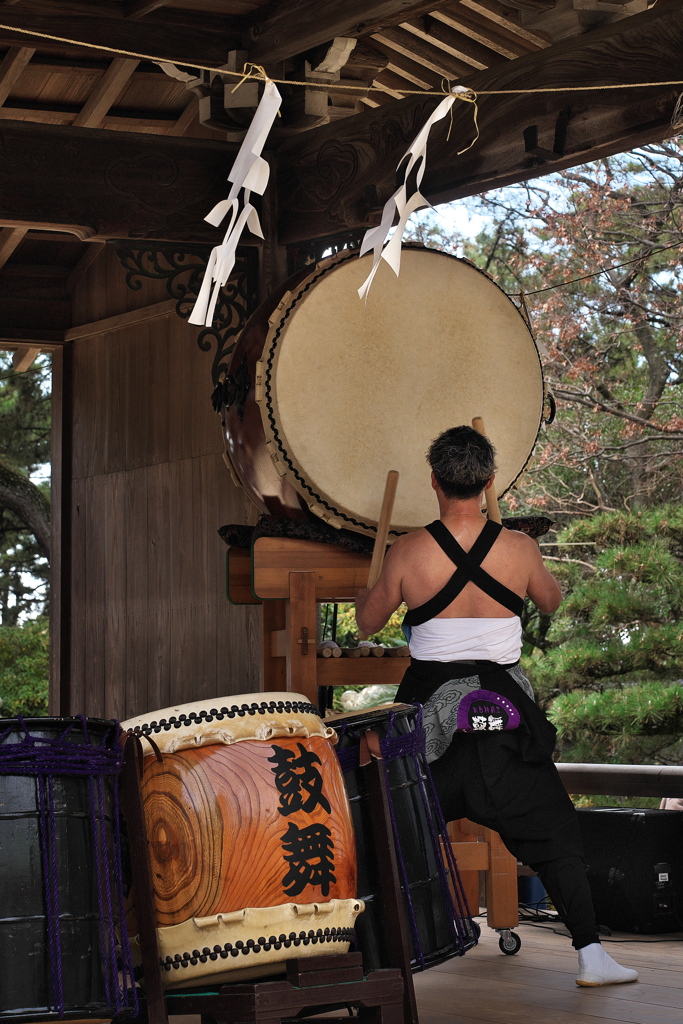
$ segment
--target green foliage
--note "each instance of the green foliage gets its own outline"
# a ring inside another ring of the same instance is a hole
[[[370,707],[393,700],[397,686],[340,686],[333,689],[333,710],[341,712],[363,707]],[[337,641],[341,647],[352,647],[358,644],[359,636],[355,616],[354,603],[338,603],[337,608]],[[406,605],[402,605],[392,615],[383,629],[369,638],[374,642],[389,646],[404,646],[406,642],[401,629],[401,623],[406,612]],[[332,626],[333,604],[321,604],[322,639],[332,639]],[[358,695],[357,701],[353,696]]]
[[[528,512],[544,510],[562,520],[599,510],[652,507],[661,501],[677,500],[683,486],[683,400],[680,385],[683,375],[680,306],[683,287],[681,208],[683,193],[683,145],[678,138],[489,193],[469,203],[486,222],[482,232],[463,246],[464,255],[490,274],[519,304],[523,292],[534,334],[543,347],[546,379],[558,402],[558,420],[542,433],[534,465],[509,499],[510,510]]]
[[[338,603],[337,608],[337,643],[343,647],[352,647],[358,644],[359,635],[355,617],[354,603]],[[369,638],[374,642],[390,646],[403,646],[406,642],[401,629],[401,624],[406,611],[405,605],[401,605],[393,614],[383,629]],[[322,604],[321,608],[322,624],[322,639],[332,639],[332,628],[333,604]]]
[[[12,353],[0,353],[0,463],[21,480],[20,489],[26,490],[29,477],[45,467],[50,461],[51,381],[49,357],[41,356],[29,371],[20,375],[12,371]],[[49,566],[45,553],[24,520],[13,510],[0,503],[0,626],[15,626],[26,618],[45,612]],[[47,511],[50,489],[48,479],[39,483],[42,498],[43,513]]]
[[[658,682],[638,684],[621,689],[612,688],[601,692],[577,691],[559,696],[553,702],[549,716],[558,729],[559,738],[571,738],[586,732],[605,734],[623,733],[633,735],[672,735],[683,731],[683,681],[678,684],[663,685]]]
[[[49,641],[48,622],[43,618],[38,618],[20,626],[0,626],[0,697],[3,703],[0,709],[0,716],[8,718],[20,715],[28,717],[47,715],[48,705]]]
[[[660,805],[660,798],[656,797],[622,797],[595,795],[589,795],[577,796],[571,795],[574,806],[578,808],[607,807],[611,808],[615,807],[622,808],[635,808],[639,809],[646,808],[657,809]]]
[[[561,756],[566,760],[679,763],[683,756],[683,623],[680,618],[683,605],[683,513],[676,504],[633,511],[608,512],[576,521],[558,534],[558,544],[570,544],[574,561],[561,568],[566,597],[546,633],[544,650],[536,649],[522,660],[539,700],[558,729]]]
[[[336,712],[345,712],[375,707],[382,704],[393,702],[398,689],[398,685],[380,685],[376,684],[368,686],[341,686],[333,688],[333,696],[332,709]]]

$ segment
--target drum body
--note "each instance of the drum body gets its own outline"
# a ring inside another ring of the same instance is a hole
[[[433,810],[425,801],[420,780],[426,780],[424,755],[385,759],[389,789],[398,836],[397,858],[404,871],[401,887],[404,897],[404,906],[411,942],[411,961],[413,970],[423,969],[416,946],[416,932],[425,968],[434,966],[464,952],[476,943],[474,928],[468,915],[459,919],[462,940],[456,940],[452,918],[452,902],[439,869],[442,852],[432,837],[439,833]],[[389,708],[367,710],[344,716],[333,716],[329,720],[339,737],[338,749],[351,806],[357,847],[359,897],[365,903],[365,911],[358,920],[356,931],[366,970],[392,966],[387,938],[388,927],[385,916],[379,871],[375,851],[371,814],[364,773],[350,754],[358,747],[362,735],[368,728],[376,731],[381,739],[407,737],[414,731],[417,709],[407,705],[394,705]],[[406,893],[407,889],[410,893],[411,910]]]
[[[0,1020],[37,1021],[56,1019],[109,1019],[117,1012],[107,997],[103,960],[107,953],[101,943],[114,937],[101,935],[88,779],[59,775],[57,768],[51,782],[53,787],[59,923],[63,970],[64,1015],[55,1011],[52,988],[43,861],[41,843],[38,785],[35,776],[0,773]],[[71,725],[68,743],[111,746],[115,740],[115,728],[111,722],[87,719],[88,739],[80,719],[25,719],[25,724],[32,736],[54,741]],[[104,778],[104,806],[108,850],[112,847],[113,778]],[[0,736],[8,730],[2,748],[23,741],[25,732],[17,720],[0,720]],[[110,888],[114,890],[113,866],[108,862]]]
[[[142,738],[145,755],[142,790],[150,853],[163,980],[166,988],[190,987],[208,979],[215,982],[271,973],[289,958],[347,952],[356,916],[363,907],[356,898],[355,849],[347,795],[331,739],[335,733],[324,726],[315,709],[303,696],[291,693],[260,693],[227,697],[158,711],[123,724]],[[160,761],[146,738],[153,740],[160,753]]]
[[[432,439],[446,429],[482,416],[498,454],[496,487],[499,497],[517,480],[530,458],[542,420],[544,386],[539,354],[526,323],[516,307],[493,281],[469,262],[432,250],[405,248],[399,279],[383,262],[367,301],[360,301],[356,291],[368,273],[372,257],[343,252],[293,276],[255,312],[244,329],[233,353],[223,416],[228,454],[239,481],[263,512],[300,518],[315,514],[335,526],[374,536],[387,469],[398,469],[401,478],[392,518],[392,535],[419,528],[439,514],[424,453]]]

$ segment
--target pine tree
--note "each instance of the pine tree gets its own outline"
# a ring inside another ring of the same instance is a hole
[[[0,353],[0,626],[15,626],[28,616],[33,617],[46,611],[49,564],[49,480],[35,484],[30,476],[40,471],[50,462],[50,359],[42,356],[27,373],[13,373],[11,353]]]
[[[44,474],[50,458],[50,358],[43,357],[25,374],[13,372],[11,354],[0,352],[0,702],[0,716],[47,714],[49,632],[46,616],[49,569],[49,478]],[[30,477],[36,474],[41,476],[37,484]]]
[[[523,660],[539,699],[558,729],[561,753],[565,759],[634,762],[653,760],[680,763],[683,722],[683,508],[671,505],[632,512],[605,513],[575,522],[561,533],[559,541],[571,545],[572,556],[561,564],[558,573],[568,594],[545,635],[545,652],[537,648]]]

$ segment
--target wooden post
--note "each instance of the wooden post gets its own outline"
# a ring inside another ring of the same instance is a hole
[[[468,908],[472,916],[477,916],[480,909],[479,900],[480,896],[479,885],[479,868],[471,870],[463,867],[463,857],[459,855],[463,844],[467,843],[479,847],[485,847],[484,851],[477,849],[474,853],[483,854],[485,865],[484,871],[488,871],[490,865],[488,845],[483,843],[479,843],[476,836],[462,832],[457,821],[452,821],[447,824],[448,835],[458,866],[462,884],[466,899]]]
[[[499,524],[501,523],[501,516],[496,492],[494,483],[489,489],[484,492],[484,499],[489,519]],[[481,417],[473,417],[472,424],[473,429],[486,438],[484,421]]]
[[[419,1024],[410,959],[410,938],[404,910],[403,894],[401,890],[387,788],[387,784],[378,734],[368,729],[361,738],[360,749],[360,765],[364,768],[370,806],[374,840],[379,871],[382,882],[382,891],[387,927],[387,934],[392,966],[401,969],[404,983],[403,1007],[404,1011],[404,1024]]]
[[[287,636],[289,647],[289,654],[286,660],[287,666],[287,689],[307,696],[312,704],[317,705],[316,603],[315,586],[315,574],[311,572],[289,572],[289,586],[290,596],[287,605]]]
[[[273,633],[285,630],[287,618],[286,601],[281,599],[263,600],[262,607],[261,627],[262,639],[261,647],[262,661],[262,690],[267,691],[286,691],[288,687],[288,682],[286,658],[274,655],[272,640]]]
[[[486,828],[482,832],[489,847],[490,867],[485,876],[487,911],[487,924],[494,929],[509,929],[517,926],[519,922],[518,907],[518,892],[516,859],[505,847],[498,833]]]
[[[123,766],[121,776],[121,806],[126,824],[131,866],[137,922],[142,959],[148,1020],[148,1024],[168,1024],[168,1020],[162,983],[153,900],[154,894],[148,854],[148,844],[140,786],[140,773],[142,762],[142,751],[140,740],[129,734],[125,740]]]

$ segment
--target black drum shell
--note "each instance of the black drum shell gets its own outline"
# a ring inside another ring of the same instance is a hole
[[[63,1019],[111,1018],[117,1011],[107,1001],[102,960],[95,852],[93,847],[88,778],[54,775],[53,780],[65,1014],[51,1010],[50,969],[39,823],[39,801],[36,777],[0,773],[0,1020],[23,1022]],[[73,723],[68,741],[78,745],[86,743],[81,719],[45,718],[24,720],[31,735],[55,740]],[[87,723],[90,745],[99,746],[104,740],[111,747],[117,735],[113,722],[90,719]],[[113,778],[104,777],[104,802],[108,841],[109,869],[111,873],[112,838]],[[0,719],[0,735],[11,729],[3,744],[20,742],[25,734],[18,720]]]
[[[434,833],[438,831],[430,808],[425,806],[420,785],[420,774],[425,781],[425,761],[418,757],[419,774],[412,756],[386,762],[388,780],[403,860],[425,967],[432,967],[462,953],[460,947],[455,943],[449,919],[450,901],[444,892],[437,865],[440,850],[434,850],[429,821],[431,815]],[[366,971],[393,966],[387,936],[388,932],[375,849],[370,806],[363,769],[355,768],[344,772],[356,839],[358,874],[358,897],[365,902],[365,910],[357,920],[355,928]],[[329,720],[339,737],[338,750],[359,745],[362,734],[372,728],[383,740],[388,732],[391,714],[386,708],[341,720]],[[406,735],[414,730],[417,711],[414,707],[398,706],[394,711],[391,735]],[[411,945],[411,964],[414,971],[423,969],[413,943],[408,901],[402,881],[405,914]]]

